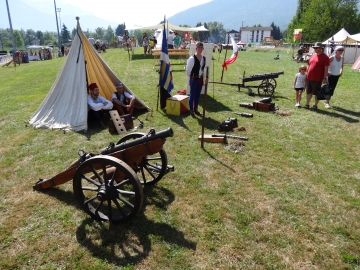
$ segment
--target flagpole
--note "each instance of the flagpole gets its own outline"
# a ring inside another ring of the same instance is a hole
[[[229,39],[230,35],[228,33],[228,40],[226,45],[226,49],[224,61],[225,63],[227,55],[227,49],[228,51],[227,47],[228,49]],[[221,83],[223,79],[224,69],[226,67],[223,67],[222,72],[221,79]]]
[[[159,81],[158,85],[157,89],[158,87],[157,101],[157,105],[156,110],[158,111],[159,102],[160,94],[160,87],[161,75],[161,71],[159,67]],[[164,17],[164,26],[165,24],[165,15]],[[164,36],[164,33],[163,34]]]
[[[11,40],[12,38],[13,51],[12,55],[14,63],[16,62],[15,60],[16,44],[14,38],[14,36],[13,31],[11,18],[9,8],[8,1],[6,0],[7,9],[9,22],[10,30]]]

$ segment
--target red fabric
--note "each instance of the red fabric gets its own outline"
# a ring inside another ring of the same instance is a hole
[[[184,90],[179,90],[177,93],[177,95],[186,95],[186,89],[182,89]]]
[[[224,62],[222,65],[223,69],[224,67],[226,71],[228,69],[227,66],[228,64],[232,64],[237,58],[238,52],[235,53],[233,53],[233,54],[230,58],[225,61]]]
[[[317,54],[313,54],[309,60],[308,63],[308,68],[307,79],[313,81],[322,82],[322,81],[324,77],[324,68],[329,66],[330,65],[329,58],[326,54],[323,53],[319,55]]]
[[[224,67],[226,71],[227,70],[227,66],[228,64],[232,64],[237,59],[238,53],[238,47],[233,37],[231,35],[231,40],[233,48],[233,53],[231,57],[225,61],[224,62],[222,65],[223,69]]]

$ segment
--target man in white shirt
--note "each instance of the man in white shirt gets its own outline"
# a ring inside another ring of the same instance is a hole
[[[87,95],[87,100],[89,108],[88,117],[88,121],[96,121],[100,124],[101,128],[106,128],[102,120],[104,114],[104,110],[111,110],[113,106],[112,102],[99,95],[99,89],[96,83],[93,83],[88,86],[89,92],[88,97]]]
[[[204,70],[206,62],[206,58],[202,55],[203,49],[204,51],[203,43],[199,42],[196,45],[196,53],[188,58],[186,68],[186,75],[188,76],[190,88],[190,95],[189,99],[190,115],[195,119],[195,114],[200,116],[203,114],[198,111],[198,107],[201,93],[204,82],[203,77]]]
[[[168,47],[168,49],[174,49],[174,35],[172,31],[170,31],[167,37]]]

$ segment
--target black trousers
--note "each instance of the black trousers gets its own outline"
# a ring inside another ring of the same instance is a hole
[[[101,122],[104,114],[103,110],[95,111],[91,109],[89,109],[88,114],[88,122],[92,122],[96,121],[97,122]]]

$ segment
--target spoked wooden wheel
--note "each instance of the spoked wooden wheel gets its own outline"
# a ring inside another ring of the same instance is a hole
[[[166,153],[164,149],[162,149],[158,152],[150,156],[146,156],[142,157],[141,162],[137,164],[134,170],[137,174],[141,184],[146,185],[152,185],[156,183],[165,175],[167,168],[168,162]],[[145,133],[133,133],[126,135],[119,140],[116,144],[120,144],[129,140],[132,140],[140,138],[146,135]]]
[[[125,223],[134,218],[141,208],[143,200],[143,190],[138,178],[134,171],[124,162],[116,158],[109,156],[96,156],[87,160],[78,167],[73,178],[73,188],[76,198],[83,210],[93,218],[98,220],[107,221],[114,223]]]
[[[273,78],[268,78],[270,79],[265,79],[261,82],[263,83],[267,83],[266,82],[270,83],[274,86],[274,90],[277,86],[277,83],[275,79]]]
[[[273,85],[272,84],[268,82],[263,82],[265,83],[261,83],[258,87],[258,92],[259,96],[272,96],[274,93],[274,89],[275,89]]]

